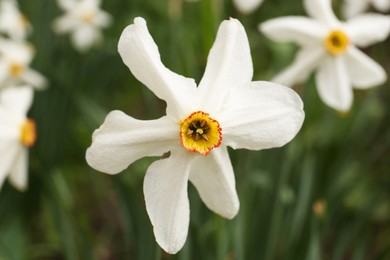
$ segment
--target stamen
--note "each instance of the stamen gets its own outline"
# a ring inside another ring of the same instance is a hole
[[[326,38],[324,44],[327,51],[332,55],[336,56],[344,53],[348,47],[350,42],[348,37],[343,31],[339,30],[333,30]]]
[[[200,111],[193,113],[181,122],[180,129],[181,144],[190,152],[197,152],[203,155],[207,155],[212,149],[217,147],[221,144],[222,140],[222,130],[217,121],[209,117],[209,114]]]
[[[9,69],[10,70],[10,74],[11,76],[17,78],[15,77],[19,77],[22,72],[23,72],[24,68],[23,66],[17,63],[13,63],[13,65],[12,63]]]
[[[36,127],[35,122],[31,119],[29,119],[23,123],[20,130],[20,139],[21,143],[27,147],[32,147],[34,144],[36,140]]]

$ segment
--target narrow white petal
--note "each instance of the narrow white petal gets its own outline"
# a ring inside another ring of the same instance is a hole
[[[236,190],[234,173],[227,149],[224,145],[212,151],[209,155],[204,157],[198,156],[195,160],[191,169],[189,178],[196,188],[202,200],[209,209],[226,218],[231,219],[238,213],[239,207],[239,201]]]
[[[112,23],[112,19],[111,15],[106,12],[100,11],[96,14],[96,16],[94,20],[94,24],[100,27],[107,27]]]
[[[33,69],[27,68],[20,76],[20,77],[24,82],[25,84],[33,86],[36,89],[44,89],[47,85],[48,84],[46,78],[41,74]]]
[[[232,89],[231,93],[222,114],[219,117],[222,129],[223,137],[222,143],[235,149],[242,148],[256,150],[282,146],[291,140],[297,133],[300,129],[304,119],[303,104],[299,96],[291,89],[275,83],[257,81],[243,87]]]
[[[334,14],[334,13],[332,9],[331,0],[304,0],[304,5],[308,15],[326,24],[331,27],[336,26],[340,23]]]
[[[377,14],[368,13],[359,15],[351,19],[343,25],[344,30],[346,31],[352,42],[356,45],[360,47],[366,47],[375,43],[383,41],[389,36],[390,30],[390,16],[388,16]]]
[[[344,4],[343,4],[342,8],[344,15],[348,18],[352,17],[358,14],[363,12],[368,9],[369,4],[369,0],[344,0]],[[389,0],[384,0],[387,1]]]
[[[78,20],[74,15],[66,14],[64,15],[59,17],[55,19],[52,25],[53,31],[59,34],[62,34],[67,33],[74,30],[79,26],[80,26],[80,22]]]
[[[295,84],[304,82],[308,78],[312,72],[318,65],[321,60],[325,55],[325,49],[320,46],[316,48],[304,48],[299,51],[296,56],[292,64],[285,69],[273,78],[272,81],[285,85],[292,87]]]
[[[284,42],[288,42],[292,41],[304,46],[314,44],[320,44],[328,32],[328,28],[324,24],[317,21],[313,19],[304,17],[283,17],[269,20],[259,25],[259,30],[272,40]]]
[[[253,11],[262,4],[263,0],[233,0],[233,2],[238,10],[243,13],[246,14],[248,14]]]
[[[350,47],[345,57],[345,62],[350,79],[354,88],[363,89],[373,87],[382,84],[386,81],[387,77],[385,70],[377,63],[361,51],[354,47]]]
[[[25,117],[25,116],[31,105],[33,100],[33,89],[28,86],[16,86],[14,87],[8,87],[2,90],[0,96],[0,101],[1,107],[15,114]]]
[[[28,179],[27,181],[28,175],[28,150],[26,149],[20,149],[17,154],[14,161],[13,166],[10,168],[9,179],[12,185],[20,191],[24,191],[27,189]]]
[[[83,25],[78,28],[73,32],[72,37],[72,42],[74,46],[78,51],[83,52],[87,51],[89,49],[95,44],[99,43],[101,41],[102,37],[101,32],[96,28],[92,26],[87,25]]]
[[[169,151],[171,147],[180,145],[179,136],[179,126],[166,117],[163,117],[159,119],[146,121],[134,119],[120,111],[111,111],[107,116],[104,122],[100,128],[94,132],[91,146],[87,149],[86,156],[86,160],[91,167],[99,171],[111,174],[115,174],[120,172],[127,168],[130,164],[139,159],[146,156],[160,156]]]
[[[1,140],[0,151],[0,190],[6,178],[10,172],[11,167],[13,167],[13,164],[18,151],[19,146],[13,141],[15,140]]]
[[[349,79],[346,66],[342,56],[334,57],[329,56],[324,59],[319,67],[318,71],[316,75],[316,80],[317,88],[319,95],[324,103],[333,108],[339,111],[345,112],[349,110],[352,104],[353,98],[353,94],[350,79]]]
[[[189,204],[187,192],[188,177],[193,157],[189,152],[176,151],[171,153],[170,157],[166,159],[156,161],[147,170],[144,180],[144,192],[146,207],[149,217],[153,226],[153,229],[157,243],[167,252],[173,254],[180,250],[183,246],[187,236],[189,224]]]
[[[244,28],[238,20],[232,19],[223,21],[220,26],[213,46],[210,51],[205,72],[203,77],[199,85],[199,89],[202,102],[202,109],[211,113],[220,109],[226,99],[230,88],[249,83],[253,76],[253,67],[248,39]]]
[[[159,97],[167,102],[167,114],[174,117],[179,120],[191,113],[196,106],[197,102],[196,89],[196,85],[194,79],[186,78],[171,71],[162,64],[157,46],[149,33],[146,25],[146,21],[139,17],[134,19],[134,23],[125,28],[120,38],[118,45],[118,49],[123,61],[128,67],[134,76],[145,85]]]

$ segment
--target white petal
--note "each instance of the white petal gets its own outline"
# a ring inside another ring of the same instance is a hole
[[[321,60],[325,55],[325,50],[319,46],[318,48],[304,48],[299,51],[296,56],[292,64],[285,69],[273,78],[272,81],[285,85],[292,87],[295,84],[304,82],[318,65]]]
[[[253,11],[259,6],[262,4],[263,0],[233,0],[233,2],[238,10],[243,13],[246,14],[247,14]]]
[[[125,28],[120,38],[118,45],[118,49],[123,61],[128,67],[134,76],[145,85],[159,97],[167,102],[167,115],[175,117],[178,121],[192,112],[197,103],[196,89],[196,85],[193,79],[186,78],[171,71],[164,66],[161,61],[158,49],[147,29],[146,22],[143,18],[138,17],[134,19],[134,23]]]
[[[111,15],[106,12],[100,11],[96,14],[96,16],[93,22],[96,25],[100,27],[107,27],[112,23],[112,19]]]
[[[2,186],[4,182],[4,181],[10,172],[11,167],[13,167],[13,164],[15,160],[15,155],[16,157],[19,148],[21,148],[13,141],[15,140],[1,140],[0,151],[0,190]]]
[[[231,88],[237,86],[249,83],[253,75],[253,67],[248,39],[244,28],[238,20],[232,19],[224,21],[220,25],[215,42],[209,54],[205,73],[199,85],[200,96],[202,101],[201,108],[211,113],[220,109],[224,103]]]
[[[8,87],[3,90],[0,94],[0,103],[2,107],[10,111],[13,113],[24,117],[29,109],[32,103],[33,99],[33,89],[28,86],[17,86],[13,87]]]
[[[354,47],[350,47],[347,54],[345,56],[345,62],[350,79],[354,88],[362,89],[376,86],[382,84],[386,81],[387,77],[385,70],[377,63],[361,51]]]
[[[21,79],[27,84],[32,86],[36,89],[40,89],[40,90],[44,89],[47,85],[48,84],[46,79],[43,75],[36,71],[32,69],[27,68],[20,76]]]
[[[195,160],[191,169],[189,178],[196,188],[201,198],[208,208],[213,211],[226,218],[231,219],[238,213],[239,207],[239,200],[236,192],[234,171],[230,160],[228,152],[225,146],[223,146],[213,150],[208,156],[198,156]]]
[[[321,98],[324,103],[333,108],[339,111],[345,112],[349,110],[352,104],[353,98],[353,94],[350,80],[348,77],[347,69],[342,56],[336,57],[331,57],[329,56],[324,59],[319,67],[318,71],[316,75],[316,79],[317,89]]]
[[[28,150],[26,149],[20,149],[17,154],[14,161],[13,165],[10,170],[9,179],[12,185],[20,191],[25,191],[27,187],[28,167]]]
[[[306,45],[317,44],[317,46],[328,33],[328,28],[323,24],[313,19],[304,17],[283,17],[269,20],[259,25],[259,30],[267,36],[273,40],[277,41],[288,42],[292,41],[304,46]]]
[[[331,0],[304,0],[305,11],[306,10],[308,14],[308,15],[332,27],[336,26],[340,23],[336,17],[333,12],[331,4]]]
[[[223,144],[235,148],[244,148],[253,150],[257,150],[275,147],[279,147],[290,141],[297,133],[301,127],[304,118],[303,105],[302,100],[293,90],[275,83],[257,81],[243,87],[231,89],[232,90],[223,113],[219,117],[223,135]]]
[[[183,246],[187,237],[189,222],[189,205],[187,191],[188,177],[193,157],[189,152],[176,151],[171,153],[170,157],[166,159],[156,161],[147,170],[144,180],[144,192],[146,207],[149,217],[153,226],[153,229],[157,243],[167,252],[173,254],[180,250]]]
[[[343,10],[344,15],[348,18],[352,17],[367,10],[369,5],[369,1],[367,0],[344,0]],[[384,1],[389,1],[387,0],[386,0]]]
[[[80,23],[77,18],[73,15],[66,14],[64,15],[59,17],[54,20],[52,27],[53,27],[53,31],[59,34],[67,33],[76,29],[80,24]]]
[[[115,174],[120,172],[127,168],[130,164],[139,159],[146,156],[160,156],[169,151],[171,147],[180,145],[179,136],[179,126],[166,117],[163,117],[159,119],[146,121],[134,119],[120,111],[113,111],[107,115],[104,122],[100,128],[94,132],[92,139],[92,145],[87,149],[86,156],[86,160],[91,167],[99,171],[111,174]]]
[[[100,30],[92,26],[88,25],[81,25],[83,26],[80,26],[73,32],[72,37],[72,42],[74,46],[78,51],[83,52],[87,51],[89,49],[95,44],[99,43],[102,39],[102,36]]]
[[[377,9],[382,12],[386,12],[390,10],[390,1],[388,0],[373,0],[373,4],[375,7]]]
[[[377,14],[361,14],[351,19],[343,25],[344,29],[347,33],[354,44],[360,47],[365,47],[373,44],[379,42],[383,41],[389,36],[390,30],[390,16],[388,16]]]

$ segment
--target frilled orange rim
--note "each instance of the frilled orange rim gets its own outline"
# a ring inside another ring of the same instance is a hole
[[[197,152],[204,156],[208,155],[212,149],[216,148],[220,146],[222,141],[222,129],[220,126],[218,121],[210,117],[209,114],[201,111],[198,111],[191,114],[186,118],[180,122],[180,135],[181,145],[189,151],[192,152]]]
[[[35,144],[37,136],[36,131],[36,126],[35,122],[31,119],[27,119],[21,126],[20,131],[20,140],[23,145],[29,148],[33,146]]]
[[[325,39],[324,44],[326,49],[329,54],[336,56],[342,54],[346,51],[350,43],[350,41],[348,37],[343,31],[339,30],[334,30],[329,33]]]

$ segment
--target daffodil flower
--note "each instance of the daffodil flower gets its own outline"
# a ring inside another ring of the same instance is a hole
[[[0,92],[2,88],[9,86],[26,85],[32,86],[37,89],[41,89],[46,86],[47,83],[45,78],[38,72],[31,68],[30,69],[30,64],[34,56],[34,50],[32,46],[27,43],[23,42],[17,42],[9,40],[0,39]]]
[[[383,68],[356,47],[365,47],[377,42],[385,40],[390,33],[390,17],[378,14],[363,14],[344,22],[339,21],[332,12],[330,0],[304,0],[305,9],[312,18],[302,17],[283,17],[270,20],[260,25],[260,30],[270,38],[277,41],[292,41],[298,43],[302,48],[298,53],[293,63],[273,79],[276,82],[287,85],[304,82],[314,69],[318,69],[315,76],[318,93],[322,100],[329,106],[340,111],[348,111],[352,105],[353,97],[352,88],[365,89],[385,83],[387,77]]]
[[[30,24],[28,20],[19,10],[17,2],[14,0],[2,0],[0,3],[0,31],[6,34],[13,40],[21,41],[26,39],[27,35],[31,28]]]
[[[189,203],[187,195],[187,184],[189,179],[193,183],[208,208],[226,218],[231,219],[238,213],[239,202],[236,192],[233,168],[229,158],[227,147],[257,150],[282,146],[291,140],[301,127],[304,117],[302,101],[294,91],[278,84],[258,81],[252,83],[253,68],[248,41],[244,28],[238,20],[232,19],[221,24],[214,44],[210,52],[205,73],[198,87],[193,79],[181,76],[167,69],[161,62],[158,48],[149,33],[144,19],[137,18],[123,32],[119,40],[118,49],[123,61],[128,67],[134,76],[160,98],[166,101],[167,105],[166,115],[158,119],[146,121],[135,119],[119,111],[110,112],[101,127],[94,132],[92,144],[86,152],[86,159],[89,165],[99,171],[110,174],[115,174],[124,170],[135,161],[146,156],[161,156],[170,152],[168,157],[154,162],[147,170],[144,180],[144,192],[147,211],[153,226],[157,242],[167,253],[175,253],[182,248],[187,236],[189,221]]]
[[[345,0],[345,2],[343,6],[343,11],[346,17],[351,17],[361,13],[365,11],[369,8],[370,4],[376,9],[379,11],[384,12],[388,12],[390,9],[390,0]]]
[[[263,3],[263,0],[233,0],[233,2],[237,9],[241,12],[245,14],[251,13]]]
[[[22,191],[27,188],[28,158],[28,148],[34,144],[36,137],[36,133],[35,124],[33,120],[27,118],[26,114],[31,105],[33,97],[33,88],[26,86],[20,86],[4,89],[0,94],[0,179],[0,188],[1,188],[7,176],[8,176],[10,182],[18,189]]]
[[[53,29],[56,33],[61,34],[71,33],[71,40],[75,48],[81,52],[88,50],[95,44],[99,43],[102,39],[101,28],[107,28],[111,23],[111,16],[106,12],[100,9],[101,0],[58,0],[59,5],[66,13],[55,20],[53,24]]]

